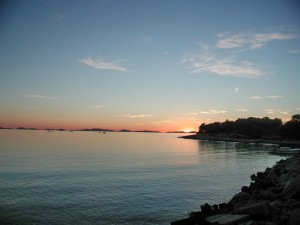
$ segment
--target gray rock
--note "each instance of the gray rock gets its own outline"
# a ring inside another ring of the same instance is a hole
[[[240,202],[245,201],[250,199],[250,194],[249,194],[245,192],[240,192],[234,196],[230,201],[229,203],[233,205],[235,205]]]
[[[299,173],[300,169],[300,159],[299,157],[295,157],[291,159],[290,159],[286,165],[285,168],[286,171],[298,171]]]
[[[270,168],[268,175],[267,174],[267,179],[271,180],[274,184],[276,183],[278,178],[275,171],[275,170],[274,166],[271,170]]]
[[[289,225],[300,225],[300,208],[299,208],[297,209],[296,209],[293,211],[289,220]]]
[[[272,209],[278,209],[282,203],[282,201],[278,199],[270,203],[270,205]]]
[[[286,184],[281,194],[279,195],[284,199],[289,199],[296,195],[296,194],[300,192],[300,175],[297,175],[299,176],[290,179]]]
[[[269,191],[260,191],[258,195],[259,199],[268,200],[275,200],[277,196],[276,194]]]
[[[251,216],[267,216],[269,215],[271,211],[271,207],[269,201],[257,201],[259,202],[254,202],[250,204],[244,206],[238,207],[236,209],[236,214],[240,214],[239,215],[243,214],[247,214]]]
[[[249,220],[249,221],[239,224],[240,225],[258,225],[258,223],[257,222],[253,220]]]
[[[249,215],[241,215],[223,214],[218,214],[216,215],[205,218],[207,219],[205,220],[213,224],[215,223],[221,225],[235,225],[248,220],[249,219]]]
[[[285,184],[285,183],[289,181],[290,178],[288,174],[286,172],[285,174],[281,174],[280,177],[280,182]]]

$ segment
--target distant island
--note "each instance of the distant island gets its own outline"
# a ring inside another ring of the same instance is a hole
[[[182,138],[193,139],[212,140],[229,141],[252,142],[259,142],[279,144],[287,144],[296,146],[300,146],[300,114],[292,116],[291,120],[283,124],[280,118],[270,119],[269,117],[259,118],[251,117],[244,119],[245,118],[240,118],[235,121],[216,122],[208,124],[203,123],[199,126],[199,130],[195,135],[191,135],[180,137]]]
[[[37,130],[54,131],[72,131],[70,132],[77,131],[82,131],[99,132],[131,132],[148,133],[161,133],[160,131],[146,130],[129,130],[125,129],[117,130],[108,129],[100,128],[88,128],[76,130],[65,129],[59,128],[61,129],[54,129],[48,128],[44,129],[30,128],[24,127],[12,128],[8,128],[0,126],[0,130],[3,129],[8,129],[25,130]],[[174,131],[172,132],[165,132],[168,133],[187,133],[183,131]],[[190,131],[189,133],[191,133]]]

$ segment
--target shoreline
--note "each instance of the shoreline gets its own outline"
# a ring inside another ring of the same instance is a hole
[[[234,142],[256,143],[267,144],[273,144],[282,146],[293,147],[300,147],[300,141],[291,140],[265,139],[257,139],[241,138],[233,137],[222,135],[217,135],[199,134],[200,133],[193,135],[181,136],[177,138],[180,138],[198,140],[217,141]]]
[[[252,182],[247,186],[241,187],[241,191],[232,197],[232,198],[228,203],[224,203],[212,205],[206,203],[200,207],[202,211],[191,212],[187,218],[171,222],[171,225],[207,225],[211,224],[232,225],[300,225],[300,154],[296,154],[289,158],[278,161],[275,165],[270,168],[266,168],[264,172],[258,172],[250,176]]]

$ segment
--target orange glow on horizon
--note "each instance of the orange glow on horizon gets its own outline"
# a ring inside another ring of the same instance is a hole
[[[197,130],[194,128],[183,128],[182,124],[171,125],[161,126],[154,126],[150,124],[139,124],[141,125],[131,124],[118,125],[112,124],[104,124],[89,122],[78,122],[74,123],[63,121],[48,122],[48,121],[9,121],[5,122],[1,122],[0,127],[6,128],[10,128],[15,129],[20,127],[29,128],[42,129],[40,130],[47,129],[52,129],[56,130],[60,129],[69,130],[77,130],[97,128],[102,129],[113,130],[118,131],[124,129],[124,130],[137,131],[148,130],[152,131],[167,132],[182,131],[186,133]]]

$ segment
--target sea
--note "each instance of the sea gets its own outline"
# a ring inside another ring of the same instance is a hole
[[[263,144],[196,140],[177,138],[183,134],[119,132],[108,132],[104,133],[83,131],[56,131],[52,132],[23,130],[0,130],[0,224],[36,225],[63,225],[76,224],[117,225],[166,225],[173,221],[185,218],[191,211],[200,211],[200,206],[206,203],[217,204],[229,201],[233,195],[239,192],[241,187],[250,184],[250,175],[272,166],[278,161],[285,157],[269,154],[269,151],[279,146]]]

